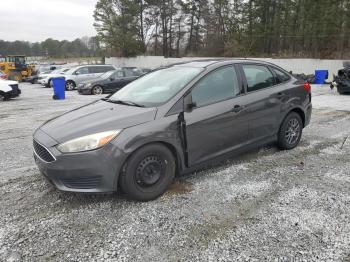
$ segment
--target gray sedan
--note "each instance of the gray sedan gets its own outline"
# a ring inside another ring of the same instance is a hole
[[[219,157],[225,157],[230,153],[240,153],[248,148],[258,147],[276,140],[280,148],[289,150],[297,146],[301,138],[303,128],[309,124],[312,110],[310,85],[302,83],[284,70],[272,64],[250,60],[213,60],[211,61],[198,61],[172,66],[154,71],[134,81],[107,99],[100,100],[67,113],[44,124],[34,134],[34,150],[35,160],[42,174],[60,190],[79,192],[112,192],[120,188],[132,198],[141,201],[147,201],[157,198],[165,192],[177,174],[194,170]]]

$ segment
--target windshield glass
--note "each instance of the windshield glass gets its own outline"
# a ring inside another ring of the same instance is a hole
[[[110,100],[131,102],[148,107],[158,106],[165,103],[175,95],[199,74],[204,69],[200,68],[180,67],[172,67],[170,68],[162,69],[148,74],[132,82],[109,98]]]
[[[106,79],[110,78],[115,72],[118,72],[115,70],[113,71],[109,71],[105,73],[100,76],[101,78]]]

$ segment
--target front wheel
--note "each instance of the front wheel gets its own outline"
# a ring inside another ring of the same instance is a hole
[[[95,95],[99,95],[103,94],[103,88],[102,87],[97,85],[96,87],[95,85],[92,89],[92,94]]]
[[[120,185],[123,191],[132,199],[140,201],[148,201],[156,199],[163,194],[172,183],[175,176],[175,161],[172,152],[166,147],[160,144],[152,144],[143,147],[134,153],[127,162],[120,178]]]
[[[76,85],[75,84],[73,81],[67,81],[66,84],[66,90],[69,91],[73,91]]]
[[[303,124],[302,120],[299,114],[293,112],[289,114],[288,114],[281,125],[278,137],[278,144],[280,148],[286,150],[290,150],[296,147],[299,143],[302,136]]]

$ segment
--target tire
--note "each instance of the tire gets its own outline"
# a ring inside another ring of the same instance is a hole
[[[282,123],[280,129],[278,136],[278,145],[281,149],[286,150],[290,150],[296,147],[299,143],[302,136],[303,127],[303,123],[301,118],[299,114],[294,112],[290,112],[287,116]]]
[[[3,101],[8,101],[12,98],[11,97],[10,95],[5,93],[4,95],[3,93]]]
[[[44,87],[51,88],[52,87],[51,84],[52,84],[52,80],[50,79],[48,82],[47,86]]]
[[[69,80],[69,81],[66,82],[66,91],[73,91],[75,89],[76,85],[74,82]]]
[[[164,193],[172,183],[175,176],[175,161],[172,152],[166,147],[160,144],[151,144],[141,148],[134,153],[132,155],[125,165],[119,181],[122,190],[132,199],[144,202],[156,199]]]
[[[104,91],[102,87],[98,85],[96,86],[94,86],[91,91],[92,94],[95,95],[99,95],[103,94]]]
[[[8,74],[8,80],[11,80],[21,82],[23,81],[23,78],[20,72],[12,71]]]

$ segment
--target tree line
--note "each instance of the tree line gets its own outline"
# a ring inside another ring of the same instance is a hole
[[[97,36],[108,54],[120,56],[133,56],[141,54],[162,55],[166,57],[192,56],[228,56],[245,57],[249,56],[335,58],[345,58],[350,56],[350,0],[202,0],[98,0],[94,14]]]
[[[49,38],[42,42],[31,43],[26,41],[14,41],[12,42],[8,41],[0,40],[0,56],[13,55],[40,56],[58,58],[90,57],[100,55],[100,51],[99,44],[96,37],[82,37],[84,38],[77,39],[73,41],[68,41],[66,40],[60,41]]]

